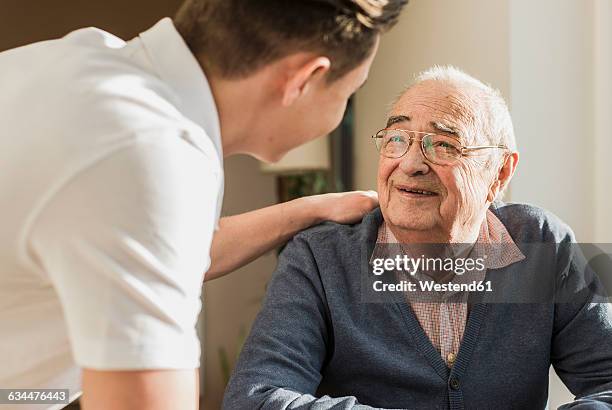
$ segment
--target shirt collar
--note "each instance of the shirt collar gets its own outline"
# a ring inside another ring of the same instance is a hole
[[[485,245],[489,256],[487,263],[488,268],[496,269],[503,268],[526,258],[514,241],[504,225],[491,210],[487,210],[486,220],[482,223],[477,243]]]
[[[501,269],[526,258],[513,240],[511,236],[504,225],[491,210],[487,210],[486,217],[481,226],[476,244],[485,247],[487,255],[486,267],[489,269]],[[383,244],[398,243],[398,241],[390,230],[386,228],[386,223],[384,219],[378,230],[376,245]],[[377,252],[380,247],[376,246],[371,259],[378,257],[384,257],[383,252],[384,246]]]
[[[179,109],[183,115],[202,128],[213,142],[220,159],[223,159],[220,129],[220,122],[216,106],[209,83],[201,67],[176,29],[171,19],[166,17],[161,20],[148,30],[142,32],[139,36],[152,64],[163,81],[174,91],[178,98]]]

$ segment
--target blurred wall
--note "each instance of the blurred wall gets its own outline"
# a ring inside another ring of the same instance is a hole
[[[612,176],[611,156],[612,132],[610,128],[610,118],[612,118],[612,24],[612,0],[594,0],[594,93],[595,105],[594,109],[595,119],[595,184],[596,188],[594,217],[595,221],[595,242],[612,242],[612,219],[610,211],[612,202],[612,190],[611,186]]]
[[[568,223],[575,231],[579,240],[584,242],[595,241],[595,198],[598,188],[595,182],[594,53],[594,2],[590,0],[540,0],[536,2],[525,0],[514,0],[510,2],[511,38],[511,99],[512,111],[521,157],[516,177],[512,185],[512,200],[533,203],[551,210]]]
[[[2,0],[0,4],[0,51],[37,41],[60,37],[75,29],[83,27],[94,26],[110,32],[124,39],[129,39],[151,26],[162,17],[172,16],[183,0],[134,0],[126,1],[116,0],[94,1],[70,0],[57,0],[53,1],[37,0],[28,1],[18,0]]]

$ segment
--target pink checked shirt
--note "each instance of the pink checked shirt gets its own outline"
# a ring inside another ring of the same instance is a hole
[[[447,299],[446,303],[409,301],[410,305],[424,331],[433,345],[440,353],[447,366],[451,367],[455,361],[464,332],[467,321],[468,311],[467,292],[458,292]],[[477,244],[505,244],[494,248],[499,252],[493,252],[486,261],[486,268],[502,268],[525,258],[500,220],[489,210],[479,232]],[[392,233],[387,227],[384,221],[379,228],[377,240],[377,244],[384,244],[399,243]]]

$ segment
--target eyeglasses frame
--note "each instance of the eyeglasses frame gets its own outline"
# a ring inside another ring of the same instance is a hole
[[[458,138],[454,137],[449,138],[455,139],[460,145],[460,156],[450,164],[441,164],[428,158],[423,145],[423,138],[428,135],[444,135],[442,134],[427,132],[422,132],[403,129],[391,128],[383,128],[370,137],[376,142],[376,139],[382,138],[384,137],[377,135],[383,131],[399,131],[405,133],[421,134],[423,137],[417,139],[416,137],[408,135],[408,145],[405,152],[398,157],[390,157],[386,156],[384,157],[396,159],[403,157],[409,150],[413,140],[416,140],[420,142],[421,153],[426,160],[436,165],[445,166],[451,165],[459,161],[461,158],[469,156],[469,152],[485,149],[502,149],[508,151],[510,150],[505,144],[491,145],[482,145],[464,146]],[[380,154],[381,153],[381,149],[376,148]],[[443,136],[449,137],[448,135]]]

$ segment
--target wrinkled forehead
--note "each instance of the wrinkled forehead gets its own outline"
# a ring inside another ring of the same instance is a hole
[[[482,129],[479,120],[479,108],[477,93],[467,87],[463,88],[445,82],[429,80],[411,87],[405,91],[393,105],[388,118],[387,128],[391,126],[418,131],[452,134],[459,138],[464,144],[471,144],[478,140],[479,130]]]

